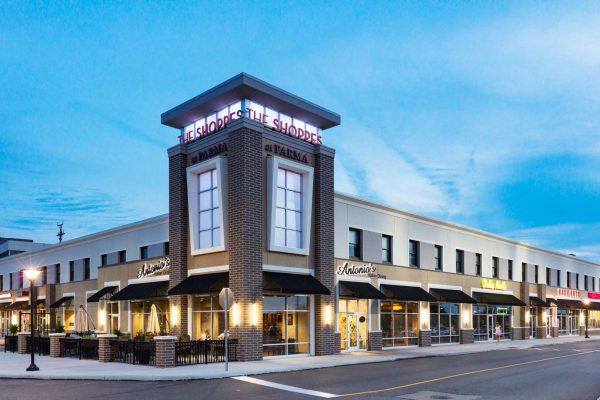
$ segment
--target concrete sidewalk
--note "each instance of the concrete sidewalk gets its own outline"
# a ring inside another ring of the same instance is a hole
[[[96,361],[61,358],[51,358],[47,356],[36,356],[36,363],[41,370],[37,372],[26,372],[25,368],[29,365],[29,355],[21,355],[10,353],[0,353],[0,378],[68,379],[85,380],[115,380],[160,381],[206,379],[293,371],[369,363],[438,356],[445,356],[516,349],[540,348],[553,345],[600,340],[600,336],[585,339],[579,336],[537,340],[509,341],[460,345],[446,345],[420,348],[416,347],[373,352],[363,352],[345,353],[331,356],[279,358],[253,362],[234,362],[229,364],[229,372],[224,372],[224,363],[180,367],[164,369],[159,368],[118,363],[100,363]]]

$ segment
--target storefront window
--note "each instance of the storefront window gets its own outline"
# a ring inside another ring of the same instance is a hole
[[[494,331],[496,323],[500,324],[504,339],[510,339],[512,326],[511,322],[512,316],[512,306],[506,306],[478,305],[473,305],[473,324],[475,341],[485,341],[494,339]]]
[[[107,332],[112,333],[119,329],[119,302],[107,302],[106,304],[107,326]]]
[[[75,329],[75,310],[74,306],[71,301],[67,303],[64,303],[61,307],[63,311],[63,321],[64,329],[69,332],[73,332]]]
[[[135,336],[143,333],[146,334],[159,334],[162,332],[167,332],[170,330],[169,317],[169,299],[161,299],[163,300],[143,301],[131,301],[132,325],[132,334]],[[152,305],[156,305],[156,311],[158,322],[158,327],[154,322],[150,323],[151,319]]]
[[[310,354],[310,319],[309,296],[263,296],[263,356],[272,356],[302,354]]]
[[[559,335],[573,335],[578,334],[577,319],[577,311],[573,310],[561,308],[557,308],[557,315],[558,331]]]
[[[600,328],[600,311],[596,310],[591,310],[589,311],[588,320],[588,328]]]
[[[459,305],[455,303],[430,303],[430,324],[431,328],[432,344],[449,343],[459,343],[460,316],[459,318],[460,310]]]
[[[419,315],[417,302],[401,302],[381,301],[381,324],[383,339],[383,347],[392,347],[414,345],[418,344]]]
[[[224,339],[225,333],[225,314],[220,305],[219,302],[218,296],[206,296],[202,297],[194,297],[192,310],[193,316],[193,340]]]
[[[364,350],[367,346],[367,324],[368,300],[361,300],[351,299],[353,300],[339,299],[339,327],[341,338],[341,350]]]

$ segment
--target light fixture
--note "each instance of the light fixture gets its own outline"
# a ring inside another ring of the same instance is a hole
[[[25,370],[29,372],[38,371],[40,370],[35,363],[34,356],[35,353],[33,343],[35,343],[34,339],[36,327],[35,326],[36,319],[35,308],[35,287],[34,283],[41,272],[37,269],[31,269],[26,269],[23,273],[30,283],[30,310],[31,308],[30,318],[31,324],[30,328],[31,342],[30,350],[31,356],[31,362],[30,366]]]
[[[332,323],[332,306],[330,305],[324,305],[323,316],[324,321],[323,321],[325,325],[331,325]]]
[[[258,326],[258,303],[254,303],[251,305],[251,309],[252,325],[254,326]]]
[[[232,310],[232,321],[234,326],[238,326],[240,320],[239,305],[238,303],[234,303],[231,308]]]
[[[23,272],[26,278],[31,282],[35,281],[39,275],[40,273],[41,272],[37,269],[27,269],[23,271]]]

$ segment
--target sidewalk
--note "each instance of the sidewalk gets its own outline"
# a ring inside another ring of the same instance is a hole
[[[449,345],[418,348],[408,348],[383,351],[346,353],[330,356],[271,359],[253,362],[233,362],[229,364],[229,372],[224,372],[224,363],[160,369],[153,367],[114,363],[100,363],[96,361],[61,358],[51,358],[47,356],[36,356],[36,363],[41,370],[37,372],[26,372],[25,368],[29,365],[29,355],[21,355],[10,353],[0,353],[0,378],[66,379],[159,381],[207,379],[303,370],[358,364],[380,362],[427,357],[456,355],[514,349],[525,349],[587,341],[600,341],[600,336],[585,339],[579,336],[539,340],[507,341],[499,343],[481,343],[461,345]]]

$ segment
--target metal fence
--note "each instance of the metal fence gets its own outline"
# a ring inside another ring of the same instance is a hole
[[[155,341],[117,340],[112,340],[111,345],[113,348],[115,357],[113,361],[131,364],[146,365],[155,365]]]
[[[98,339],[65,338],[60,338],[63,350],[63,357],[70,357],[82,359],[89,359],[98,360],[98,349],[99,343]]]
[[[18,336],[5,336],[5,343],[4,350],[5,352],[9,352],[16,353],[18,350]]]
[[[199,340],[195,341],[186,341],[176,342],[175,346],[176,366],[216,363],[225,361],[225,340]],[[237,361],[237,351],[238,339],[229,339],[228,344],[228,357],[229,361]]]
[[[35,336],[33,343],[33,348],[31,346],[31,337],[29,336],[26,338],[29,348],[32,348],[35,353],[38,353],[38,355],[50,355],[50,337],[45,337]]]

